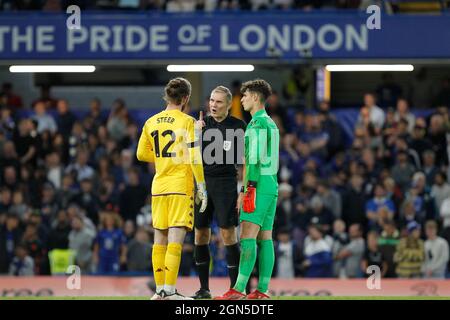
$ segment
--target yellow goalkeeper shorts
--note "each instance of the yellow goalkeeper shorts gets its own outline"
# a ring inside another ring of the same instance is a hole
[[[194,195],[192,194],[185,195],[185,194],[175,194],[152,195],[152,224],[155,229],[165,230],[171,227],[186,227],[190,231],[192,231],[194,219]]]

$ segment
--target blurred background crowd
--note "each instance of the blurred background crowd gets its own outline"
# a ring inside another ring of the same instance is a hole
[[[393,85],[381,87],[363,96],[351,139],[346,139],[341,123],[335,119],[333,106],[327,101],[320,102],[316,108],[288,107],[281,104],[279,95],[275,92],[267,101],[267,111],[279,127],[281,136],[278,203],[274,231],[276,258],[274,276],[283,278],[304,277],[332,277],[349,278],[364,277],[367,266],[379,266],[383,277],[400,278],[433,277],[443,278],[448,274],[450,230],[449,140],[449,120],[450,91],[448,85],[427,100],[434,101],[425,112],[409,108],[409,99],[403,98]],[[21,92],[16,92],[10,83],[4,82],[0,94],[0,274],[23,275],[40,275],[64,273],[67,265],[75,263],[87,274],[150,274],[152,241],[151,210],[149,192],[154,170],[152,164],[138,163],[135,154],[141,126],[123,99],[117,98],[111,106],[103,106],[99,99],[93,98],[84,112],[78,112],[62,97],[52,97],[51,88],[44,87],[31,106],[23,106]],[[213,276],[227,276],[225,252],[217,231],[217,226],[213,226],[212,257],[211,272]],[[196,274],[193,256],[193,233],[189,233],[184,246],[180,274],[187,276]],[[235,91],[231,113],[248,121],[249,116],[240,110],[239,93]]]

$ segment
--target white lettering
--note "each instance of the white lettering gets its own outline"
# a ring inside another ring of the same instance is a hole
[[[239,37],[239,41],[243,48],[248,51],[255,52],[262,49],[266,41],[266,36],[264,31],[260,26],[256,25],[246,25],[241,31]],[[251,44],[248,38],[251,33],[255,33],[257,38],[255,43]]]
[[[319,47],[326,51],[335,51],[339,49],[342,45],[343,43],[343,34],[340,28],[335,25],[329,24],[327,24],[322,26],[319,30],[317,35]],[[327,43],[325,38],[327,33],[333,33],[334,35],[334,42]]]
[[[233,44],[229,43],[229,33],[228,26],[224,25],[222,25],[220,29],[220,36],[221,50],[225,52],[234,52],[239,51],[239,47],[237,44]]]
[[[297,51],[313,49],[311,48],[314,46],[315,40],[315,35],[314,31],[311,27],[304,25],[295,25],[294,28],[293,49]],[[306,41],[302,43],[302,34],[303,32],[306,36]]]
[[[167,33],[169,29],[167,25],[156,25],[151,27],[150,34],[150,47],[152,51],[159,52],[165,52],[169,50],[169,48],[167,44],[160,43],[163,42],[167,42],[168,38],[168,37]]]
[[[39,52],[53,52],[54,50],[54,45],[50,42],[54,42],[54,37],[53,33],[55,29],[54,26],[40,26],[38,27],[37,28],[37,39],[36,50]]]
[[[181,43],[186,44],[191,44],[195,42],[196,38],[196,32],[195,28],[191,25],[182,25],[178,31],[178,38]]]
[[[126,50],[129,52],[136,52],[142,50],[147,44],[147,34],[144,28],[143,28],[139,26],[128,26],[126,30]],[[138,39],[137,42],[134,42],[134,36],[136,35]]]
[[[360,50],[367,51],[368,49],[368,33],[367,28],[363,25],[360,26],[360,31],[359,35],[356,29],[353,25],[346,25],[346,50],[351,52],[354,48],[354,43],[358,46]]]
[[[269,48],[280,48],[285,51],[289,51],[290,49],[290,30],[289,25],[283,25],[282,29],[282,33],[280,33],[280,31],[277,27],[273,25],[269,25],[268,28],[268,44]]]
[[[109,28],[105,26],[91,26],[90,50],[95,53],[98,49],[98,47],[100,47],[102,51],[109,52],[110,50],[108,43],[108,41],[111,36],[111,32]]]
[[[33,27],[31,26],[27,26],[26,29],[25,34],[19,34],[19,27],[13,27],[12,32],[12,51],[15,52],[19,51],[19,49],[20,43],[24,43],[26,47],[26,52],[31,52],[33,49]]]
[[[81,29],[68,30],[67,35],[67,51],[69,52],[73,52],[75,48],[75,45],[80,44],[84,42],[88,39],[88,31],[85,27],[81,27]]]
[[[5,44],[4,34],[10,32],[10,27],[6,26],[0,26],[0,51],[1,53],[4,49],[5,47],[4,43]]]

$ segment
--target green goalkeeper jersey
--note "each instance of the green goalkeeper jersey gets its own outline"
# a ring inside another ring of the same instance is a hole
[[[247,126],[245,134],[245,161],[246,175],[244,179],[244,186],[246,186],[248,181],[254,181],[257,183],[256,187],[257,193],[265,194],[278,195],[278,185],[277,176],[279,161],[279,131],[274,121],[268,115],[264,108],[256,112]]]

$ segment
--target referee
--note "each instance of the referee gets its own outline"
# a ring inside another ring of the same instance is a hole
[[[209,245],[211,237],[211,223],[214,215],[220,229],[220,234],[226,249],[226,258],[230,281],[230,287],[234,287],[238,274],[240,251],[236,231],[238,224],[238,210],[242,201],[242,193],[238,198],[237,185],[237,176],[238,152],[242,152],[245,127],[245,122],[229,115],[232,99],[232,95],[229,89],[223,86],[219,86],[211,91],[209,103],[210,115],[203,119],[203,113],[200,111],[200,118],[197,125],[202,127],[202,149],[205,180],[208,197],[206,211],[201,214],[197,205],[195,209],[194,225],[195,229],[195,243],[194,256],[199,275],[200,288],[192,298],[199,299],[206,299],[211,298],[209,287],[209,273],[211,257],[210,256]],[[241,160],[244,155],[240,155]]]

